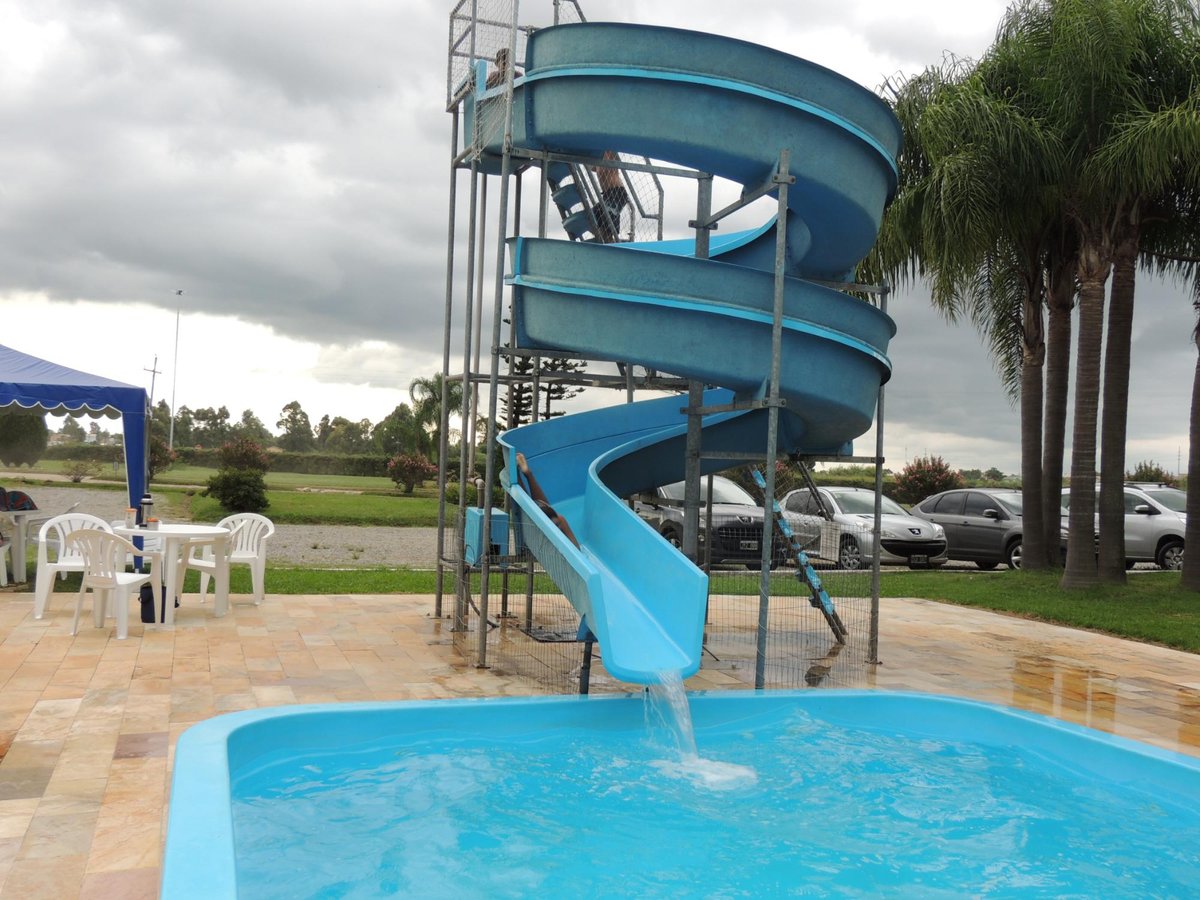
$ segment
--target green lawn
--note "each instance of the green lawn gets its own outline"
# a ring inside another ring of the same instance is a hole
[[[1059,575],[1051,573],[1009,572],[983,573],[888,571],[881,577],[882,615],[886,617],[888,596],[921,598],[1004,612],[1072,627],[1083,628],[1200,653],[1200,596],[1181,589],[1179,573],[1149,572],[1133,574],[1125,586],[1102,587],[1088,592],[1063,592],[1058,586]],[[272,593],[433,593],[436,582],[435,572],[403,569],[355,569],[334,571],[272,566],[267,579]],[[758,594],[755,580],[739,575],[714,575],[712,590],[721,593]],[[795,596],[805,592],[791,573],[777,573],[772,580],[772,592],[778,596]],[[230,579],[234,592],[249,592],[249,577],[236,566]],[[509,592],[520,595],[524,589],[524,576],[512,575]],[[554,590],[547,579],[539,575],[534,587],[539,593]],[[495,573],[491,581],[493,591],[499,592],[502,576]],[[447,573],[446,592],[453,594],[452,573]]]
[[[410,526],[437,526],[438,500],[434,497],[423,496],[330,493],[267,490],[269,507],[263,512],[276,523],[298,524]],[[197,494],[185,498],[191,519],[198,521],[217,521],[227,514],[215,499]]]
[[[1148,572],[1132,575],[1125,586],[1104,587],[1085,592],[1063,592],[1058,586],[1058,575],[1051,573],[1009,572],[984,573],[887,571],[881,577],[882,616],[887,617],[887,597],[920,598],[1014,614],[1043,621],[1154,643],[1200,654],[1200,595],[1182,590],[1178,573]],[[435,571],[383,568],[322,569],[268,564],[267,589],[274,594],[387,594],[432,593],[437,589]],[[757,595],[757,582],[743,574],[716,574],[712,586],[715,593]],[[775,573],[771,589],[776,596],[795,596],[805,593],[791,573]],[[248,569],[236,565],[231,571],[231,592],[246,595],[251,589]],[[521,596],[525,588],[524,575],[509,575],[509,595]],[[56,584],[56,592],[72,592],[78,589],[78,575]],[[554,591],[547,576],[537,575],[534,588],[539,594]],[[492,593],[498,597],[504,576],[497,572],[491,577]],[[189,572],[186,591],[196,591],[198,573]],[[447,571],[445,592],[453,597],[453,575]],[[473,591],[478,589],[478,575],[474,578]]]
[[[1102,587],[1080,593],[1060,590],[1058,573],[1008,572],[887,571],[882,574],[882,597],[915,597],[987,609],[1161,644],[1200,654],[1200,596],[1182,590],[1178,573],[1154,572],[1131,573],[1126,585]],[[436,526],[437,500],[429,485],[410,496],[398,494],[387,479],[268,473],[269,516],[278,523],[407,526]],[[269,589],[274,593],[429,593],[435,590],[435,573],[402,569],[323,570],[273,565],[269,575]],[[155,482],[154,493],[176,513],[200,521],[216,521],[225,514],[216,501],[179,485],[203,483],[214,470],[180,467]],[[746,575],[716,572],[712,584],[713,593],[757,594],[757,580]],[[778,596],[797,596],[806,592],[789,571],[772,575],[772,592]],[[34,471],[3,476],[8,484],[40,483],[39,472],[61,470],[62,463],[43,462]],[[230,580],[235,594],[250,591],[248,572],[242,567],[234,567]],[[80,486],[103,490],[121,490],[118,483],[90,481]],[[510,578],[510,591],[524,591],[520,575]],[[553,590],[540,576],[535,588],[539,593]],[[494,589],[499,591],[501,575],[494,576]]]

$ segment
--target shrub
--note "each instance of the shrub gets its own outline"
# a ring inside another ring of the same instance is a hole
[[[223,508],[231,512],[261,512],[268,507],[264,474],[271,463],[258,443],[246,438],[239,438],[223,444],[218,454],[220,465],[218,473],[210,478],[206,489],[201,495],[215,497]]]
[[[895,499],[902,503],[910,505],[919,502],[929,496],[948,489],[964,487],[965,482],[960,472],[951,469],[941,457],[917,457],[903,469],[896,477]]]
[[[262,512],[269,506],[263,472],[246,469],[222,469],[215,475],[210,477],[206,489],[202,492],[202,496],[213,496],[228,512]]]
[[[458,482],[448,482],[445,489],[446,504],[449,506],[457,506],[459,502],[459,486]],[[476,486],[468,483],[466,495],[466,505],[471,506],[477,505],[478,501],[478,496]]]
[[[72,483],[82,483],[87,477],[92,477],[98,474],[100,470],[99,464],[89,461],[75,461],[70,464],[64,469],[64,473]]]
[[[415,454],[400,454],[388,460],[387,467],[388,475],[398,488],[403,487],[404,493],[411,494],[418,483],[437,475],[438,467],[422,456]]]

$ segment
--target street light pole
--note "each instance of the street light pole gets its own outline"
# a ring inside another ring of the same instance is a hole
[[[169,435],[168,442],[169,450],[173,451],[173,440],[175,413],[175,391],[177,380],[177,367],[179,338],[180,308],[177,304],[175,333],[170,410]],[[174,294],[178,297],[184,294],[182,289],[177,289]]]

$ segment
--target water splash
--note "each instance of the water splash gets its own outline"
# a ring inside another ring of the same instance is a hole
[[[677,759],[654,760],[649,765],[667,777],[689,781],[695,786],[717,791],[725,791],[751,786],[759,779],[753,767],[701,757],[697,749],[690,709],[680,673],[676,671],[659,672],[657,681],[648,686],[645,692],[645,717],[647,730],[652,739],[657,735],[667,734],[677,753]]]

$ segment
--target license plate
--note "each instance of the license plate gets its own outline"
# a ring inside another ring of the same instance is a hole
[[[742,540],[740,543],[740,550],[759,550],[759,542],[755,540]]]
[[[910,565],[928,565],[928,556],[924,554],[915,554],[910,557]]]

